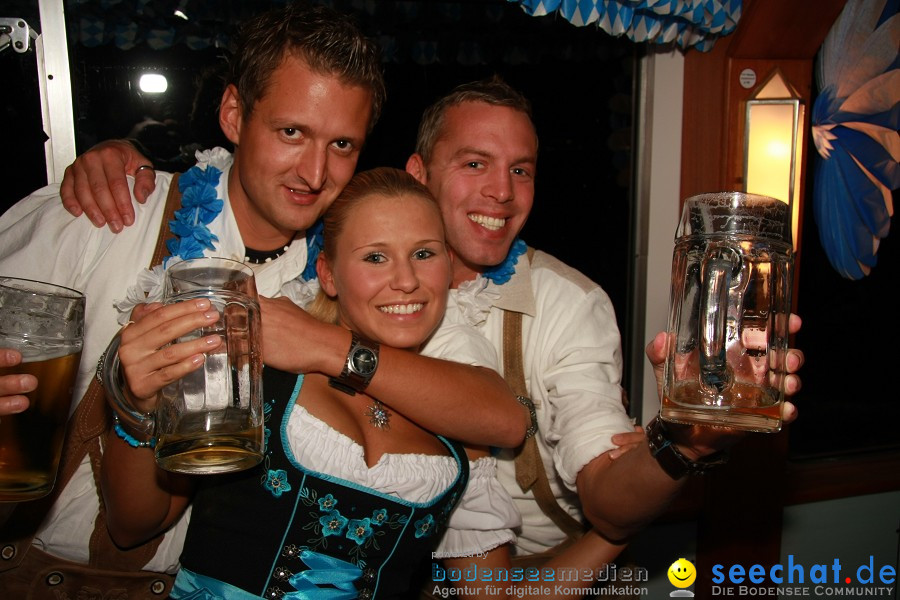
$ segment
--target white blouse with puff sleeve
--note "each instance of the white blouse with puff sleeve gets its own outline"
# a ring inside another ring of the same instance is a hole
[[[291,450],[299,463],[312,470],[346,480],[410,502],[428,502],[454,482],[458,470],[451,456],[415,454],[384,454],[372,468],[366,464],[363,447],[312,415],[303,406],[295,406],[289,418],[286,432]],[[469,482],[463,495],[450,517],[447,530],[435,552],[436,557],[463,557],[485,552],[516,539],[513,529],[521,525],[521,518],[509,494],[496,478],[496,458],[484,457],[469,462]],[[496,368],[496,354],[490,343],[469,327],[453,325],[440,328],[430,342],[430,356],[477,366]]]

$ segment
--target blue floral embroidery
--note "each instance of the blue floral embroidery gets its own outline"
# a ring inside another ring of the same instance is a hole
[[[179,178],[179,189],[182,193],[182,208],[175,212],[174,219],[169,223],[170,229],[176,237],[167,241],[166,246],[172,256],[176,256],[186,260],[203,257],[205,249],[215,250],[214,242],[219,240],[207,227],[218,215],[222,210],[224,202],[216,197],[216,190],[222,171],[208,164],[205,170],[197,166],[191,168]]]
[[[279,469],[274,471],[270,469],[265,482],[264,487],[270,491],[274,497],[278,498],[285,492],[289,491],[292,489],[289,483],[286,471]]]
[[[347,551],[352,563],[362,568],[366,566],[368,553],[373,549],[380,550],[379,539],[389,535],[388,531],[404,528],[409,521],[408,515],[397,513],[391,513],[386,509],[374,509],[370,517],[356,518],[346,517],[334,508],[340,501],[332,494],[327,494],[319,498],[315,487],[302,486],[299,490],[298,495],[301,503],[310,509],[308,522],[301,527],[310,533],[300,548],[315,551],[321,548],[324,552],[329,546],[329,538],[341,548],[341,541],[334,536],[342,537],[354,541]],[[422,529],[432,529],[437,526],[433,518],[429,517],[431,524],[422,523]]]
[[[327,494],[329,495],[323,497],[318,500],[319,507],[322,512],[327,512],[331,511],[337,505],[338,501],[334,498],[332,494]]]
[[[346,535],[347,538],[355,541],[358,545],[362,545],[373,533],[371,526],[371,521],[368,517],[361,519],[354,519],[350,521]]]
[[[488,279],[497,285],[501,285],[507,282],[515,272],[515,268],[518,261],[519,256],[526,252],[527,246],[523,240],[516,238],[511,247],[505,260],[501,263],[483,272],[482,276]]]
[[[307,264],[301,275],[302,279],[309,281],[315,280],[317,277],[316,264],[318,255],[323,247],[323,233],[324,225],[321,219],[313,224],[314,225],[305,231],[308,257]]]
[[[371,524],[376,526],[380,526],[388,519],[388,514],[386,509],[380,509],[374,511],[371,518]]]
[[[271,492],[274,497],[278,498],[284,493],[292,489],[287,480],[287,472],[283,470],[274,471],[269,468],[271,461],[271,452],[270,439],[271,431],[268,426],[264,426],[264,454],[263,465],[264,471],[260,478],[260,485]],[[267,422],[271,416],[274,400],[263,403],[263,408],[264,422]]]
[[[348,522],[347,518],[341,515],[339,511],[334,510],[318,519],[322,527],[322,532],[324,537],[335,535],[340,535],[343,531]]]
[[[414,523],[416,538],[428,537],[433,533],[435,521],[432,515],[429,514]]]
[[[276,400],[274,398],[269,401],[263,403],[264,440],[265,453],[267,458],[271,454],[270,437],[271,439],[272,429],[265,423],[268,423],[272,416]]]

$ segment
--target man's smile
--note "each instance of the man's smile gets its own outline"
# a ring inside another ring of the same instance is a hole
[[[483,227],[492,231],[499,231],[505,224],[508,219],[502,218],[492,217],[485,215],[474,213],[470,213],[466,216],[473,222]]]

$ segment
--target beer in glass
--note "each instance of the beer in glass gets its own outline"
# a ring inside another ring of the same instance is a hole
[[[38,380],[37,389],[27,395],[30,406],[22,413],[0,416],[0,501],[22,501],[36,499],[49,494],[55,482],[83,343],[85,297],[81,292],[47,283],[0,276],[0,347],[18,350],[22,355],[22,363],[16,366],[0,368],[0,376],[15,374],[33,374]]]

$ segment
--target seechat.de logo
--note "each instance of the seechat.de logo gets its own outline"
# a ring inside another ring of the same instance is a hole
[[[806,564],[791,554],[787,558],[787,563],[768,566],[757,564],[747,566],[736,564],[728,566],[717,564],[712,567],[712,595],[744,597],[755,596],[809,596],[813,597],[848,596],[876,596],[892,597],[895,591],[896,569],[891,564],[877,565],[874,556],[870,555],[867,562],[862,564],[843,565],[837,557],[827,563]]]

